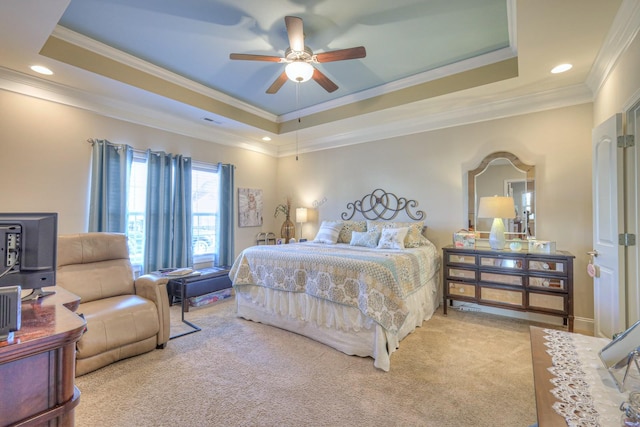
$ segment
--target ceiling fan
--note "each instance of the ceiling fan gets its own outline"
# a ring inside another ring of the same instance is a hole
[[[287,79],[297,82],[304,82],[312,78],[329,93],[339,89],[337,85],[311,64],[362,58],[366,57],[366,49],[362,46],[314,54],[310,48],[304,45],[303,19],[293,16],[285,16],[285,23],[290,45],[285,52],[284,57],[234,53],[230,54],[230,60],[248,60],[287,63],[285,70],[265,92],[269,94],[274,94],[283,86]]]

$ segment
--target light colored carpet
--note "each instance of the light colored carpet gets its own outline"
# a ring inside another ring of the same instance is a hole
[[[390,373],[374,369],[372,359],[349,356],[307,338],[275,328],[235,317],[234,298],[193,310],[185,317],[202,327],[202,331],[172,340],[164,350],[158,350],[114,364],[75,380],[82,394],[76,413],[76,426],[439,426],[504,426],[508,427],[529,426],[536,421],[528,322],[482,313],[452,311],[445,318],[441,311],[401,342],[400,349],[392,355]],[[179,322],[179,307],[172,307],[172,320]]]

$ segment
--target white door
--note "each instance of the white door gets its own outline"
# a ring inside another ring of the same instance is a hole
[[[640,150],[638,146],[640,131],[640,102],[630,109],[626,116],[625,135],[633,135],[635,142],[633,146],[626,149],[625,158],[626,198],[625,202],[626,208],[625,228],[628,233],[635,234],[637,241],[640,236],[638,212],[640,212],[640,198],[638,192],[640,185]],[[638,249],[640,241],[635,244],[626,248],[626,272],[627,292],[626,303],[627,313],[627,327],[629,327],[640,319],[640,258]]]
[[[624,200],[623,149],[617,147],[617,137],[622,134],[623,126],[621,113],[606,121],[593,130],[592,136],[593,148],[593,248],[597,255],[593,261],[599,269],[599,275],[594,278],[594,335],[611,338],[613,334],[626,329],[624,247],[618,244],[618,237],[624,226]]]

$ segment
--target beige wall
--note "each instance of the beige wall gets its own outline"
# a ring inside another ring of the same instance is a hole
[[[585,273],[587,260],[585,253],[591,247],[591,129],[593,121],[591,103],[576,106],[462,126],[336,149],[300,155],[297,162],[294,157],[282,158],[278,165],[277,186],[282,197],[289,195],[293,197],[295,206],[311,207],[314,200],[328,199],[318,210],[316,223],[305,225],[305,234],[312,238],[321,220],[337,218],[346,209],[346,203],[357,199],[377,188],[382,188],[399,196],[416,199],[427,215],[428,237],[439,247],[450,244],[453,232],[465,226],[467,205],[466,172],[477,167],[486,155],[496,151],[510,151],[524,162],[536,165],[537,209],[537,238],[556,241],[558,249],[567,250],[577,256],[575,267],[575,313],[578,317],[593,319],[593,299],[592,282]]]
[[[106,139],[115,143],[126,143],[137,149],[144,150],[148,148],[187,155],[198,161],[214,163],[220,162],[236,164],[235,183],[237,187],[262,188],[266,206],[276,206],[276,169],[277,159],[261,154],[195,139],[102,116],[87,111],[10,92],[0,90],[0,155],[0,212],[29,211],[54,211],[59,213],[59,230],[61,234],[87,231],[88,217],[88,187],[90,171],[91,147],[86,141],[90,138]],[[254,239],[260,228],[236,228],[236,246],[241,248]],[[266,227],[272,226],[275,220],[269,215],[265,215]]]

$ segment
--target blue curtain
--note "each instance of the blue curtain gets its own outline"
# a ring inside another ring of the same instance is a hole
[[[133,150],[130,146],[113,144],[105,140],[88,140],[92,145],[92,157],[91,168],[89,222],[88,230],[94,232],[114,232],[125,233],[127,229],[127,200],[130,172],[133,159]]]
[[[235,258],[234,239],[234,166],[227,164],[218,164],[219,182],[220,187],[219,192],[220,199],[219,212],[219,219],[217,225],[217,236],[216,243],[218,256],[216,260],[216,266],[231,266]]]
[[[164,268],[189,267],[192,263],[192,216],[191,193],[191,175],[192,163],[191,158],[147,150],[147,162],[148,166],[146,220],[145,226],[146,238],[144,261],[144,271],[149,272]]]

